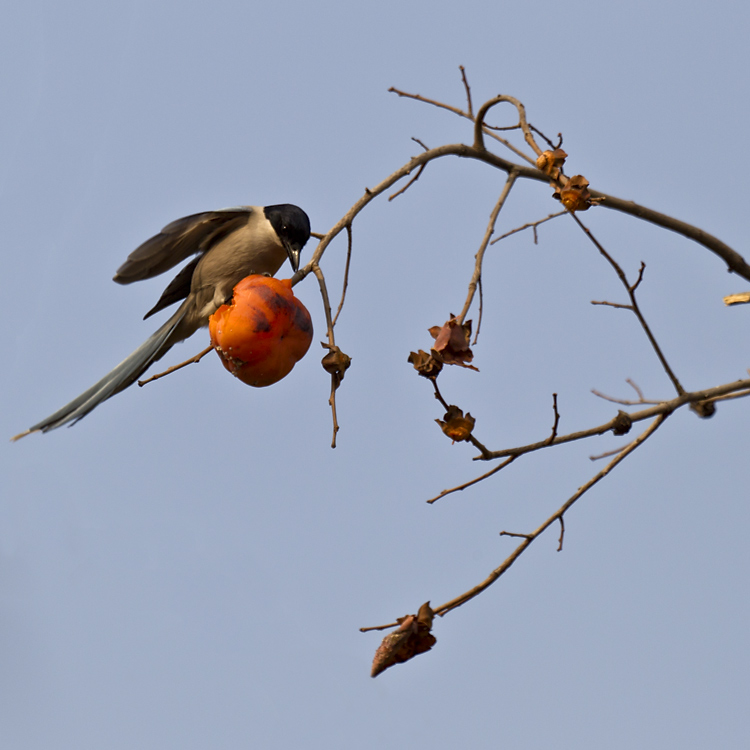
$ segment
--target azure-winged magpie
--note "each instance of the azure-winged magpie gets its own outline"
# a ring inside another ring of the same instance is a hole
[[[65,406],[19,435],[14,440],[36,431],[45,432],[79,420],[104,401],[135,382],[150,365],[159,359],[175,344],[189,337],[199,328],[207,325],[210,316],[231,297],[234,286],[250,274],[275,274],[288,257],[295,273],[299,266],[300,251],[310,237],[310,224],[307,214],[296,205],[283,204],[263,207],[244,206],[196,214],[174,221],[133,251],[114,277],[116,283],[127,284],[159,275],[193,255],[197,256],[184,267],[167,287],[156,304],[143,318],[149,316],[180,300],[184,300],[174,315],[137,349],[98,382]]]

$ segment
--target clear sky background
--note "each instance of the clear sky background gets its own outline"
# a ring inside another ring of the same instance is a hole
[[[564,552],[557,553],[557,529],[540,538],[496,586],[435,624],[436,649],[372,680],[368,668],[381,635],[358,630],[452,598],[482,580],[515,546],[499,530],[530,531],[600,468],[587,458],[624,443],[611,435],[522,459],[486,483],[428,506],[424,500],[483,471],[470,445],[451,445],[433,422],[443,411],[406,361],[408,351],[430,346],[427,330],[461,308],[476,251],[505,174],[454,158],[431,164],[416,186],[396,201],[377,200],[357,219],[349,296],[337,330],[340,345],[354,360],[339,395],[339,448],[330,450],[329,377],[320,369],[318,343],[287,379],[269,389],[253,390],[230,377],[213,356],[160,382],[116,396],[74,427],[0,446],[0,743],[4,750],[96,750],[242,748],[745,748],[750,740],[748,400],[722,404],[712,421],[679,412],[652,439],[568,513]],[[517,3],[345,2],[28,2],[4,8],[0,36],[0,200],[4,302],[1,433],[8,438],[62,406],[131,352],[159,323],[141,320],[169,279],[120,288],[109,279],[130,251],[176,217],[237,204],[297,203],[320,233],[329,229],[362,194],[418,151],[412,135],[431,146],[472,139],[469,122],[387,92],[391,85],[464,106],[458,64],[465,64],[477,103],[502,92],[522,99],[535,126],[565,136],[569,172],[586,174],[593,187],[696,223],[749,257],[747,151],[750,9],[742,2]],[[591,395],[591,388],[627,397],[630,377],[652,398],[672,396],[671,387],[631,314],[590,304],[591,299],[625,300],[614,275],[568,218],[543,226],[537,246],[526,233],[492,247],[485,262],[483,331],[474,353],[480,372],[445,373],[443,394],[477,417],[477,435],[491,448],[511,447],[548,436],[556,391],[565,432],[607,422],[618,408]],[[583,217],[631,275],[646,261],[641,304],[680,379],[691,390],[748,376],[750,308],[724,308],[722,296],[750,288],[702,246],[601,208]],[[513,194],[497,228],[504,231],[557,210],[546,185],[524,183]],[[313,277],[296,288],[324,339],[324,317]],[[339,239],[323,258],[331,289],[338,291],[346,245]],[[175,364],[207,345],[205,331],[171,352],[164,364]]]

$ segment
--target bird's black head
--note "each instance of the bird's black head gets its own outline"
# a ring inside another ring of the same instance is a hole
[[[271,224],[286,250],[295,273],[299,267],[300,251],[309,239],[311,230],[309,218],[303,210],[293,204],[281,204],[264,207],[264,213],[266,218]]]

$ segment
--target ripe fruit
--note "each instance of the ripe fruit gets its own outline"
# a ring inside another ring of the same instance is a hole
[[[313,333],[312,322],[308,311],[292,292],[291,279],[282,280],[261,275],[253,275],[245,278],[234,287],[232,303],[223,305],[210,317],[209,326],[211,341],[227,370],[248,385],[259,387],[271,385],[286,376],[309,349]]]

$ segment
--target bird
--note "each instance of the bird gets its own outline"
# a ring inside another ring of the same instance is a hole
[[[173,346],[207,325],[210,317],[220,306],[231,299],[233,287],[250,274],[274,275],[288,258],[294,273],[299,269],[300,253],[310,236],[310,221],[303,209],[291,204],[261,206],[241,206],[194,214],[174,221],[134,250],[116,272],[113,280],[120,284],[128,284],[160,275],[192,256],[197,256],[184,266],[166,288],[157,302],[144,316],[144,320],[175,303],[184,300],[174,314],[139,347],[99,381],[60,409],[12,439],[16,440],[35,432],[45,432],[77,422],[103,402],[131,385]]]

